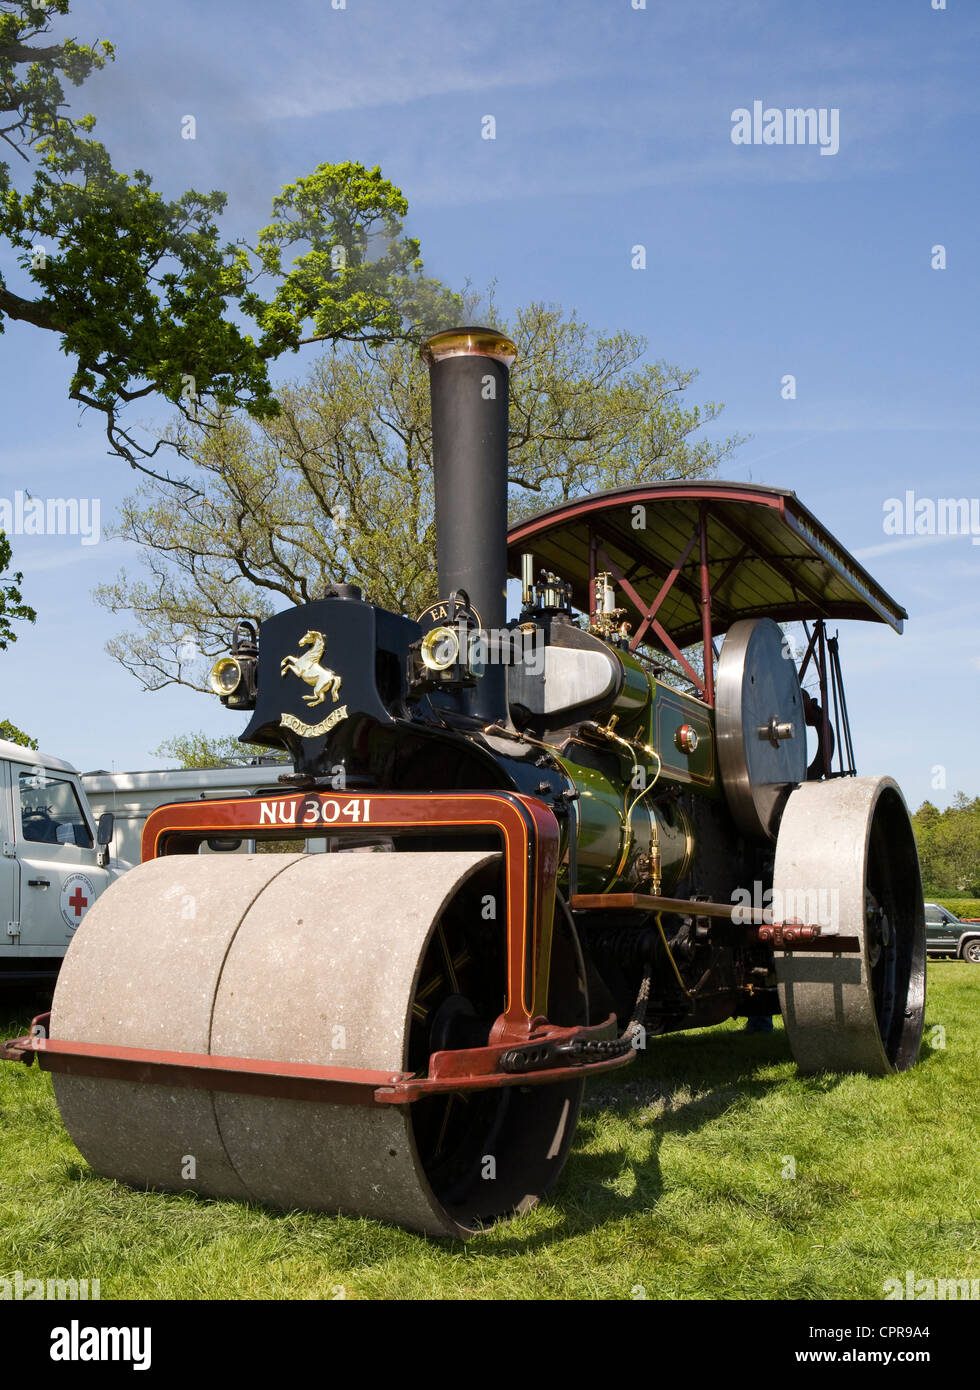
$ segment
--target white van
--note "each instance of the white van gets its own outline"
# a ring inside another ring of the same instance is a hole
[[[281,772],[290,770],[291,764],[271,763],[245,767],[164,770],[112,773],[101,770],[82,774],[81,782],[95,817],[110,812],[114,818],[114,831],[111,846],[113,860],[130,867],[140,862],[142,827],[151,810],[166,804],[193,800],[251,796],[261,791],[283,794],[277,779]],[[254,840],[243,840],[239,852],[254,852]]]
[[[75,769],[63,760],[0,739],[0,982],[14,980],[19,983],[52,979],[79,924],[95,900],[128,865],[112,864],[108,845],[113,829],[110,816],[97,823]]]
[[[143,824],[152,810],[164,804],[201,799],[249,796],[263,791],[282,792],[278,779],[285,766],[277,762],[241,767],[113,773],[98,771],[80,775],[68,762],[0,740],[0,839],[4,848],[0,864],[0,983],[31,983],[53,979],[81,918],[109,884],[140,861]],[[328,842],[323,837],[306,839],[308,852],[324,852]],[[255,840],[243,839],[237,842],[238,853],[255,853]],[[215,848],[227,853],[232,843],[225,839]],[[212,852],[206,842],[200,852]]]

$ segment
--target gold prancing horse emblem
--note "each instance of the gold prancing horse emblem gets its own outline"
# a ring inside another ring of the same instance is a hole
[[[338,701],[342,677],[319,663],[324,650],[326,639],[322,633],[308,630],[299,640],[299,647],[312,646],[310,651],[284,657],[281,662],[281,677],[290,672],[312,687],[312,694],[305,694],[300,698],[311,707],[322,704],[328,690],[334,702]]]

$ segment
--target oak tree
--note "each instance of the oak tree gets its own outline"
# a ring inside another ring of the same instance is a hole
[[[379,347],[356,346],[322,355],[304,378],[280,390],[281,413],[271,419],[251,420],[228,410],[218,428],[188,437],[183,446],[195,464],[200,494],[191,498],[168,483],[150,479],[124,505],[115,532],[138,546],[144,572],[120,577],[97,592],[102,604],[135,620],[132,630],[111,641],[109,651],[149,689],[177,683],[204,690],[212,657],[226,649],[231,626],[242,616],[260,620],[272,612],[316,598],[329,582],[355,582],[378,604],[413,615],[437,595],[428,376],[415,348],[400,342]],[[517,313],[510,328],[519,352],[511,376],[510,485],[512,517],[523,515],[577,494],[651,479],[707,476],[740,440],[699,436],[723,409],[719,403],[688,404],[686,396],[697,372],[646,360],[646,340],[632,332],[599,333],[555,305],[530,304]],[[469,308],[507,330],[491,304]]]

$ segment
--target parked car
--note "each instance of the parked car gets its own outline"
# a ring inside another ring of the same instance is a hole
[[[925,903],[927,951],[930,956],[940,957],[944,956],[962,958],[972,963],[980,963],[980,923],[973,923],[960,919],[939,904]]]

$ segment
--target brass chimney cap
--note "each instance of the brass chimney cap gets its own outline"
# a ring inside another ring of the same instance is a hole
[[[510,367],[517,355],[516,345],[501,332],[483,327],[472,326],[455,328],[435,334],[422,344],[421,355],[428,366],[454,356],[474,355],[492,358]]]

